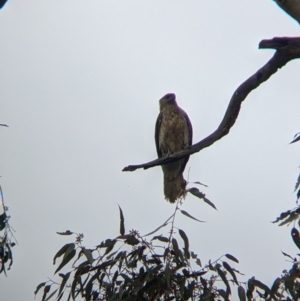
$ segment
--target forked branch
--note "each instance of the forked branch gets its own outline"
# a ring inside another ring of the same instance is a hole
[[[261,68],[238,87],[234,93],[230,101],[222,121],[217,129],[211,134],[189,148],[170,155],[169,156],[156,159],[147,163],[136,165],[130,165],[122,169],[122,171],[134,171],[141,168],[146,169],[156,166],[173,162],[187,155],[193,154],[211,145],[228,134],[231,128],[234,124],[238,116],[242,102],[244,101],[250,92],[258,87],[262,83],[266,81],[281,68],[287,64],[290,61],[294,59],[300,58],[300,38],[278,37],[270,40],[262,40],[259,45],[259,49],[275,49],[276,51],[272,58]]]

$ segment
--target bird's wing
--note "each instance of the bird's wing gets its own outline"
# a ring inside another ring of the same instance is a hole
[[[188,135],[187,139],[188,137],[188,146],[191,146],[192,144],[193,130],[192,125],[188,116],[184,111],[182,111],[184,119],[185,119],[187,127],[186,132],[186,134]],[[187,155],[187,156],[183,158],[181,171],[183,172],[189,159],[190,155]]]
[[[160,113],[157,118],[155,128],[155,139],[157,154],[159,158],[162,157],[162,153],[159,147],[159,137],[160,131],[162,120],[162,113]]]

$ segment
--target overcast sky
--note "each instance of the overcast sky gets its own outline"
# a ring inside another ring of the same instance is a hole
[[[158,100],[168,92],[176,93],[178,104],[188,113],[194,129],[194,143],[214,131],[221,121],[231,96],[238,86],[271,58],[273,50],[258,50],[258,43],[263,39],[278,36],[299,36],[299,25],[276,6],[272,0],[183,1],[175,0],[128,1],[76,0],[10,0],[0,12],[0,83],[0,123],[8,124],[9,128],[0,127],[1,142],[0,155],[0,181],[19,245],[13,248],[14,263],[6,278],[1,273],[0,288],[1,300],[32,300],[36,285],[53,275],[52,259],[57,250],[71,239],[57,235],[56,231],[70,230],[85,233],[84,245],[91,247],[119,234],[119,214],[117,204],[123,208],[126,230],[137,229],[143,234],[150,232],[165,221],[173,212],[175,206],[164,201],[162,172],[160,167],[128,173],[120,172],[124,166],[148,162],[156,158],[154,128],[159,109]],[[279,214],[295,205],[294,185],[299,172],[299,145],[288,145],[296,132],[300,131],[299,108],[300,61],[292,61],[265,83],[250,94],[243,104],[238,120],[228,135],[210,147],[192,156],[188,162],[185,178],[190,167],[189,181],[202,181],[210,187],[201,189],[217,207],[217,212],[193,196],[188,196],[182,208],[196,217],[207,222],[200,224],[184,216],[178,216],[176,226],[184,230],[190,238],[191,249],[199,255],[203,264],[229,252],[241,261],[234,267],[246,274],[244,281],[253,276],[269,285],[288,265],[280,250],[295,255],[298,251],[291,238],[289,227],[279,227],[271,223]]]

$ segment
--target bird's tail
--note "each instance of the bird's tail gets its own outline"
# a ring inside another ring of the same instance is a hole
[[[178,199],[181,197],[185,197],[186,193],[185,186],[186,188],[186,182],[184,178],[182,173],[179,173],[176,178],[170,179],[167,178],[169,177],[164,176],[164,191],[165,199],[170,202],[173,203]]]

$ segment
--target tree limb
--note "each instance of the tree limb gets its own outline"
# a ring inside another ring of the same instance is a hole
[[[234,124],[238,116],[242,102],[244,101],[250,92],[258,87],[262,83],[268,80],[279,69],[286,65],[289,61],[300,57],[300,37],[295,38],[284,37],[280,38],[274,38],[270,40],[262,40],[259,45],[259,49],[275,49],[276,51],[272,58],[261,68],[238,87],[234,93],[230,101],[222,121],[217,129],[211,134],[202,140],[188,148],[168,156],[156,159],[147,163],[136,165],[131,165],[124,167],[122,171],[134,171],[141,168],[147,169],[156,166],[165,164],[176,161],[184,156],[193,154],[213,144],[213,143],[227,135]]]
[[[288,14],[293,18],[300,23],[300,0],[274,0],[280,8],[281,8]]]

